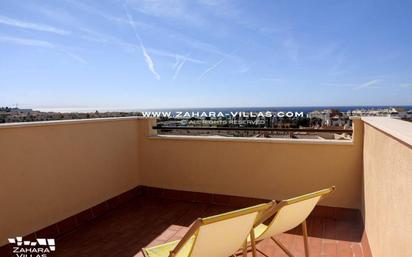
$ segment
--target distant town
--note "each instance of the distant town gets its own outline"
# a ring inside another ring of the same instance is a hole
[[[388,117],[408,121],[412,121],[412,109],[402,108],[384,107],[386,108],[364,108],[349,110],[343,113],[338,109],[332,109],[314,110],[297,117],[279,117],[275,115],[268,117],[256,116],[246,117],[242,116],[230,117],[199,117],[183,118],[159,117],[157,123],[158,134],[167,135],[186,135],[209,136],[240,137],[288,138],[305,139],[327,139],[346,140],[351,139],[351,135],[352,121],[349,117],[373,116]],[[117,117],[142,116],[142,112],[117,112],[113,111],[109,112],[45,112],[29,109],[23,109],[15,107],[0,107],[0,123],[8,123],[62,120],[85,119]]]
[[[137,116],[141,116],[141,112],[101,112],[97,111],[93,112],[43,112],[38,110],[28,109],[23,109],[15,107],[0,107],[0,123],[30,122],[43,121],[62,120],[85,119],[101,118],[118,117]]]
[[[317,139],[347,140],[351,139],[352,125],[351,117],[372,116],[389,117],[408,121],[412,121],[412,108],[400,108],[386,107],[384,108],[361,108],[343,112],[338,109],[328,109],[314,110],[306,113],[302,116],[288,117],[279,117],[275,115],[268,117],[264,117],[257,115],[253,117],[232,116],[228,117],[209,117],[197,118],[193,117],[186,119],[160,118],[157,123],[159,128],[158,133],[166,135],[186,135],[209,136],[238,137],[271,138]],[[199,127],[205,129],[194,129]]]

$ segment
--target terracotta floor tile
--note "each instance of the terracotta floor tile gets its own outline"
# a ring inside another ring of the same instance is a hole
[[[156,238],[158,240],[168,241],[171,238],[178,232],[174,230],[171,230],[167,229]]]
[[[353,255],[353,257],[361,257],[365,256],[363,254],[362,248],[360,244],[361,243],[351,243],[351,247]]]
[[[321,256],[324,257],[337,257],[337,242],[333,240],[324,240],[322,246],[322,251]]]
[[[142,247],[153,246],[167,242],[181,239],[196,218],[212,215],[235,209],[231,207],[206,203],[199,203],[144,197],[139,197],[118,207],[97,219],[87,222],[73,231],[57,239],[55,256],[68,257],[97,257],[102,256],[113,257],[144,257],[140,251]],[[342,222],[332,218],[310,217],[307,222],[308,224],[309,242],[311,257],[363,257],[360,241],[361,230],[357,221],[346,220]],[[282,243],[297,257],[304,257],[303,241],[300,228],[275,237]],[[258,248],[271,257],[288,257],[271,239],[265,239],[258,244]],[[257,257],[264,257],[259,252]],[[252,256],[250,250],[247,256]]]
[[[337,244],[337,256],[342,257],[353,257],[352,246],[351,248],[351,243],[347,241],[338,241]]]

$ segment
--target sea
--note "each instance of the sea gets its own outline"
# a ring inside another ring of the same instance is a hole
[[[412,104],[407,106],[316,106],[294,107],[220,107],[212,108],[214,107],[206,108],[179,108],[163,109],[159,109],[143,110],[146,111],[169,111],[173,113],[180,112],[217,112],[227,113],[234,112],[264,112],[268,111],[273,112],[299,112],[308,113],[316,110],[335,109],[339,110],[340,112],[344,112],[356,110],[360,109],[373,110],[388,108],[402,108],[408,110],[412,110]]]

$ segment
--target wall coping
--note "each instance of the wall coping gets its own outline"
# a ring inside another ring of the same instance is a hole
[[[20,122],[8,123],[0,124],[0,129],[11,128],[29,127],[44,126],[57,125],[76,124],[93,123],[98,122],[119,121],[129,120],[133,120],[150,119],[145,117],[137,116],[129,116],[125,117],[119,117],[103,118],[83,119],[61,120],[44,121],[26,122]]]
[[[257,143],[255,142],[262,143],[280,143],[303,144],[309,144],[332,145],[344,145],[353,146],[354,144],[353,140],[335,140],[303,139],[294,139],[272,138],[261,138],[239,137],[234,137],[212,136],[197,136],[175,135],[153,135],[146,138],[153,140],[173,140],[190,141],[194,141],[229,142],[242,142]]]
[[[206,136],[171,135],[154,135],[146,137],[149,139],[164,140],[178,140],[201,141],[242,142],[257,143],[281,143],[304,144],[338,145],[348,145],[350,146],[354,145],[353,137],[352,140],[330,140],[326,139],[322,140],[316,139],[294,139],[272,138],[261,138],[239,137]],[[67,125],[76,124],[83,124],[99,122],[125,121],[130,120],[149,120],[153,118],[137,116],[129,116],[127,117],[118,117],[102,118],[84,119],[62,120],[27,122],[3,123],[5,124],[0,124],[0,129],[15,128],[21,128],[45,126]]]
[[[412,148],[412,122],[402,121],[404,120],[395,119],[387,117],[363,117],[362,120],[367,124],[386,134],[387,134],[402,142]]]

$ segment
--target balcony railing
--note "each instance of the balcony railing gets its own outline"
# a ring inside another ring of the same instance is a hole
[[[189,127],[169,126],[153,126],[152,128],[156,130],[204,130],[227,131],[248,131],[271,132],[286,132],[291,133],[296,132],[319,133],[319,132],[332,133],[343,133],[352,134],[354,130],[350,129],[323,129],[301,128],[264,128],[242,127],[193,127],[187,126]]]
[[[330,128],[326,129],[304,128],[272,128],[250,127],[211,127],[189,126],[166,126],[158,125],[151,128],[157,131],[159,135],[182,135],[205,136],[217,135],[225,137],[243,137],[248,138],[252,137],[267,138],[285,138],[296,139],[339,140],[350,140],[353,133],[353,129],[334,129]]]

